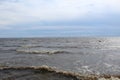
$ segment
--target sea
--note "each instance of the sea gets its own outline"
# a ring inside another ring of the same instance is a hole
[[[84,37],[76,38],[69,37],[71,38],[0,38],[0,66],[3,67],[28,67],[32,66],[37,67],[45,65],[56,69],[59,70],[68,71],[76,73],[87,74],[94,74],[99,75],[103,74],[118,75],[120,74],[120,37]]]

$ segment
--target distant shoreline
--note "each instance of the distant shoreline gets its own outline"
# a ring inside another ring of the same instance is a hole
[[[57,36],[59,37],[55,36],[51,37],[47,36],[49,37],[0,37],[0,39],[8,39],[6,38],[11,39],[30,39],[34,38],[37,39],[46,38],[44,39],[49,38],[120,38],[120,36],[64,36],[66,37],[62,36]]]

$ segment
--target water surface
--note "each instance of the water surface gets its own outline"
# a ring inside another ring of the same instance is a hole
[[[120,38],[115,38],[110,37],[112,38],[23,38],[19,39],[11,38],[4,38],[0,39],[0,66],[17,67],[39,66],[45,65],[56,68],[57,69],[68,71],[85,74],[98,74],[96,75],[103,74],[120,74]]]

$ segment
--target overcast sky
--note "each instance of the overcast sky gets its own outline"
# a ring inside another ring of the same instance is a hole
[[[120,0],[0,0],[0,37],[63,37],[86,36],[120,36]]]

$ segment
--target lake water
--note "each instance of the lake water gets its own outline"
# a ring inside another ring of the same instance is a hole
[[[110,37],[112,38],[1,38],[0,41],[0,64],[1,66],[16,67],[23,67],[36,66],[40,66],[47,65],[47,66],[55,68],[59,70],[63,70],[68,71],[85,74],[98,74],[96,75],[103,74],[120,74],[120,38],[114,37],[115,38]]]

